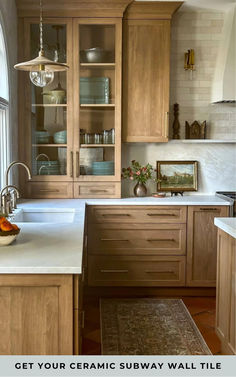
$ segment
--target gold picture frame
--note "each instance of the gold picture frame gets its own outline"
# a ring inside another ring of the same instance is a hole
[[[198,161],[156,161],[157,175],[157,191],[181,192],[188,191],[197,191],[198,187]]]

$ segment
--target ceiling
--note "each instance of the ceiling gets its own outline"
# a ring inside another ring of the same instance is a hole
[[[236,0],[185,0],[183,5],[181,8],[181,9],[185,8],[203,8],[207,9],[216,10],[225,11],[231,7],[235,4],[236,4]],[[178,0],[161,0],[166,2],[171,1],[180,1]],[[157,1],[155,0],[135,0],[138,1]]]

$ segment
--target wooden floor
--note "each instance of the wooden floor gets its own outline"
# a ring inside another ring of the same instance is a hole
[[[215,324],[215,308],[216,302],[214,297],[183,297],[183,301],[188,309],[211,351],[213,355],[221,354],[220,342],[215,332],[214,326]],[[85,321],[85,327],[83,333],[82,354],[87,355],[101,355],[100,332],[100,324],[99,301],[99,297],[90,296],[92,297],[84,297]]]

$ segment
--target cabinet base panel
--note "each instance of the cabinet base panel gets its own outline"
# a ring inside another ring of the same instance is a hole
[[[133,297],[154,296],[161,296],[176,297],[189,296],[193,296],[198,297],[196,296],[215,297],[216,295],[216,288],[200,288],[170,287],[90,287],[86,286],[84,289],[84,294],[93,296],[94,295],[106,297],[110,296],[115,297],[113,296],[122,297],[127,297],[131,296]]]

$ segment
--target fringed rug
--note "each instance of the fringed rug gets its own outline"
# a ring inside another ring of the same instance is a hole
[[[209,355],[211,354],[209,349],[182,300],[178,299],[101,299],[100,303],[101,323],[101,331],[102,355]]]

